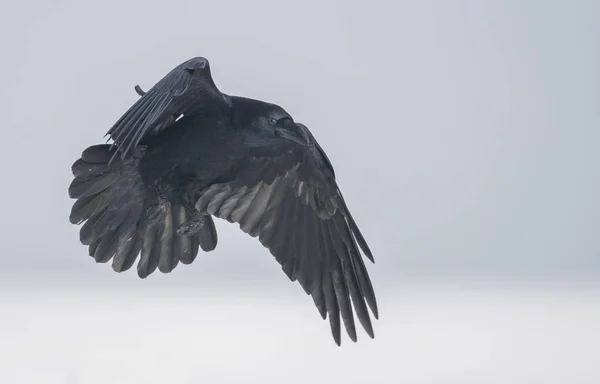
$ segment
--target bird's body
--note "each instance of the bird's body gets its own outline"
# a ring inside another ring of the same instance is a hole
[[[243,159],[245,151],[242,144],[242,133],[226,120],[222,121],[215,117],[193,116],[188,118],[184,118],[175,123],[173,129],[161,133],[142,142],[146,148],[146,153],[140,162],[140,173],[146,184],[168,186],[175,180],[179,180],[184,185],[192,179],[198,184],[207,185],[214,179],[225,173]]]
[[[359,250],[372,260],[371,252],[350,213],[339,190],[331,162],[305,125],[295,122],[287,112],[277,105],[221,93],[214,85],[206,59],[194,58],[178,66],[139,99],[108,132],[115,144],[91,146],[73,165],[74,180],[69,189],[70,197],[77,199],[71,213],[71,223],[83,223],[79,236],[97,262],[112,261],[113,269],[119,272],[129,269],[140,254],[138,273],[143,279],[155,271],[170,272],[180,263],[192,263],[201,248],[207,252],[216,248],[217,236],[212,216],[237,223],[243,231],[259,239],[271,252],[290,279],[299,281],[306,292],[311,295],[323,318],[329,317],[335,341],[340,344],[340,313],[351,339],[356,340],[351,300],[359,320],[369,335],[373,335],[367,304],[377,318],[377,307],[373,289]]]

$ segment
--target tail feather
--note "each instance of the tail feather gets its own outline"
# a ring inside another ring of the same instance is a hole
[[[193,260],[192,256],[193,242],[192,243],[193,238],[185,236],[175,236],[173,243],[173,254],[178,255],[179,260],[184,264],[188,264]],[[189,216],[186,211],[186,208],[182,205],[178,204],[173,207],[173,213],[174,227],[176,228],[182,223],[186,222]]]
[[[87,163],[80,158],[72,165],[72,172],[73,176],[78,177],[83,177],[83,178],[91,176],[104,174],[114,168],[112,165]]]
[[[186,265],[194,261],[201,247],[205,252],[215,249],[217,242],[217,235],[213,220],[210,216],[206,216],[206,225],[197,233],[190,237],[177,234],[177,227],[193,218],[193,212],[177,201],[170,201],[164,215],[157,221],[150,221],[147,215],[148,208],[158,203],[158,199],[154,190],[145,185],[138,171],[139,162],[144,154],[144,149],[136,148],[134,155],[126,159],[113,158],[109,145],[96,145],[86,149],[72,167],[72,171],[74,178],[69,188],[69,195],[76,200],[71,209],[70,220],[72,224],[82,224],[80,231],[80,242],[89,247],[89,255],[99,263],[106,263],[112,259],[112,269],[117,272],[122,272],[130,269],[139,257],[137,272],[142,279],[159,269],[162,273],[169,273],[181,262]]]
[[[207,252],[211,251],[215,249],[217,244],[217,233],[216,228],[211,216],[207,214],[205,225],[203,229],[198,233],[198,237],[199,245],[203,251]]]
[[[121,177],[116,171],[110,171],[101,175],[93,177],[76,177],[72,182],[69,188],[69,194],[71,198],[76,198],[95,195],[105,190],[114,184]]]
[[[116,231],[110,233],[106,236],[101,239],[95,251],[93,256],[97,263],[105,263],[109,261],[113,256],[116,252],[117,248],[117,236],[118,232]]]
[[[128,270],[132,267],[136,260],[139,253],[140,253],[142,244],[142,237],[136,232],[134,232],[133,237],[129,239],[122,240],[121,243],[125,242],[127,244],[124,248],[119,248],[113,259],[112,267],[115,272],[123,272]]]
[[[159,243],[160,253],[158,265],[159,270],[164,273],[167,273],[173,270],[177,265],[179,261],[178,259],[174,257],[173,250],[173,240],[176,235],[173,220],[173,209],[168,209],[159,230],[160,235],[159,239],[160,239]]]
[[[80,242],[85,245],[90,245],[96,243],[97,239],[94,235],[94,227],[96,222],[101,218],[108,208],[107,207],[95,213],[88,218],[80,229]]]
[[[72,224],[78,224],[82,223],[86,219],[93,215],[96,211],[101,210],[107,207],[109,202],[104,194],[98,194],[96,195],[88,196],[79,198],[73,205],[69,219]]]
[[[91,146],[84,150],[82,154],[81,160],[89,164],[93,164],[108,165],[112,156],[110,153],[109,146],[105,144],[100,144]]]
[[[159,253],[155,250],[159,248],[154,246],[157,235],[157,224],[152,223],[146,226],[143,237],[140,260],[137,269],[139,278],[144,278],[153,273],[156,269],[158,265],[158,259]]]
[[[200,247],[200,243],[197,236],[193,237],[188,237],[190,243],[181,243],[181,247],[182,251],[181,255],[179,259],[183,264],[191,264],[195,259],[198,254]]]

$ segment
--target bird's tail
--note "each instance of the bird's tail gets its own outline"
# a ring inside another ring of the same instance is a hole
[[[162,214],[153,219],[150,212],[162,203],[154,189],[144,184],[139,172],[139,163],[144,154],[144,148],[136,148],[134,155],[124,159],[116,158],[111,161],[112,153],[109,144],[92,146],[86,149],[72,167],[74,178],[69,188],[70,197],[76,199],[71,211],[70,218],[71,223],[78,224],[84,223],[80,230],[80,242],[89,247],[89,254],[99,263],[105,263],[112,259],[112,268],[117,272],[128,270],[136,261],[138,254],[142,254],[137,266],[138,274],[143,279],[158,269],[165,274],[171,271],[180,263],[189,264],[194,260],[200,247],[205,251],[213,250],[216,246],[217,240],[216,229],[210,216],[204,217],[202,229],[189,236],[179,235],[177,230],[180,225],[191,220],[194,214],[178,201],[169,201],[162,205]]]

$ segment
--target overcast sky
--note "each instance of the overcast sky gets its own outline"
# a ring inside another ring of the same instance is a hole
[[[0,244],[4,260],[0,275],[19,280],[115,278],[109,265],[96,266],[78,241],[78,228],[68,223],[70,166],[86,146],[102,142],[106,131],[137,97],[132,87],[136,84],[148,89],[174,66],[193,56],[205,56],[211,61],[215,80],[222,91],[278,103],[311,129],[333,161],[341,188],[375,254],[377,265],[369,267],[379,284],[420,276],[499,276],[600,277],[600,149],[600,51],[599,2],[589,1],[530,1],[458,1],[349,2],[343,1],[262,1],[114,2],[22,2],[3,15],[2,101],[5,145],[0,155],[6,185],[1,189],[5,218],[0,225],[6,239]],[[218,222],[219,246],[212,254],[202,254],[193,266],[179,266],[173,275],[189,280],[245,276],[275,282],[278,267],[266,250],[232,224]]]
[[[2,211],[0,253],[0,306],[10,309],[0,319],[2,340],[9,340],[0,355],[14,370],[0,369],[0,382],[36,382],[54,372],[55,383],[161,382],[151,371],[134,371],[150,361],[165,378],[173,378],[171,368],[180,363],[191,369],[198,354],[235,349],[235,355],[218,354],[208,371],[180,370],[181,383],[221,374],[233,357],[260,378],[270,366],[279,367],[278,376],[305,383],[314,370],[289,375],[292,360],[326,369],[333,346],[327,327],[299,286],[290,283],[268,251],[233,225],[218,220],[219,244],[214,252],[200,254],[192,266],[180,265],[170,276],[157,273],[140,282],[134,269],[116,275],[108,264],[96,265],[79,242],[78,228],[67,220],[73,202],[66,192],[71,179],[70,166],[87,146],[103,142],[104,133],[137,98],[132,86],[139,84],[146,90],[179,63],[197,55],[209,58],[215,82],[223,92],[277,103],[310,128],[331,159],[344,196],[375,255],[376,265],[367,265],[380,299],[382,321],[375,323],[376,341],[368,341],[346,355],[335,355],[326,377],[365,380],[369,371],[378,377],[417,383],[519,382],[599,382],[600,372],[589,357],[598,355],[598,294],[576,300],[564,293],[538,296],[445,296],[427,283],[429,278],[472,279],[599,281],[600,266],[600,2],[591,0],[430,1],[115,1],[35,0],[0,4],[0,101],[3,147],[0,153]],[[131,284],[149,291],[204,283],[206,289],[183,290],[193,297],[185,304],[112,300]],[[76,286],[84,299],[61,304],[38,297],[42,292],[64,286]],[[407,298],[386,289],[407,281],[425,284],[423,297],[407,288]],[[109,307],[103,307],[83,293],[86,286],[103,287]],[[16,299],[14,287],[30,287],[35,298]],[[122,331],[131,338],[116,339],[120,323],[146,326]],[[154,347],[144,342],[154,327],[162,330]],[[227,296],[256,297],[257,302],[220,300]],[[277,361],[260,360],[258,344]],[[164,361],[161,350],[181,351]],[[286,349],[284,339],[305,349]],[[96,361],[110,365],[114,371],[103,371]],[[357,374],[345,368],[365,364]],[[38,370],[22,376],[34,364]],[[124,369],[131,356],[133,368]]]

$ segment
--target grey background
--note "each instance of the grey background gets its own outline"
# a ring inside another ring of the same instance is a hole
[[[0,122],[3,146],[0,152],[1,189],[0,300],[0,383],[145,383],[308,382],[457,383],[599,383],[600,265],[600,150],[600,1],[474,1],[128,1],[30,1],[0,3]],[[211,60],[215,81],[222,91],[278,103],[309,127],[332,159],[345,198],[374,252],[377,264],[368,266],[380,305],[381,320],[374,323],[376,340],[368,340],[361,330],[356,346],[344,335],[341,349],[333,344],[328,327],[299,286],[289,282],[267,250],[233,225],[218,221],[219,244],[215,252],[200,254],[193,265],[140,280],[134,270],[118,275],[107,265],[96,265],[78,239],[78,228],[68,223],[70,166],[85,147],[102,142],[104,133],[137,97],[133,85],[147,89],[178,63],[199,54]]]
[[[280,2],[276,1],[234,2],[36,2],[13,4],[3,14],[2,106],[4,147],[0,153],[3,177],[2,280],[49,282],[98,279],[131,280],[133,276],[115,278],[109,266],[96,266],[78,242],[78,229],[68,223],[70,166],[86,146],[102,142],[104,133],[137,97],[132,88],[136,83],[147,89],[182,60],[199,55],[210,58],[216,83],[224,92],[277,102],[310,127],[333,161],[342,189],[375,254],[377,264],[371,268],[378,284],[428,276],[596,278],[600,275],[600,181],[598,145],[600,141],[600,53],[599,2],[529,1]],[[227,223],[219,222],[220,245],[213,254],[202,254],[194,266],[176,268],[174,281],[239,278],[274,282],[279,268],[258,242]]]

